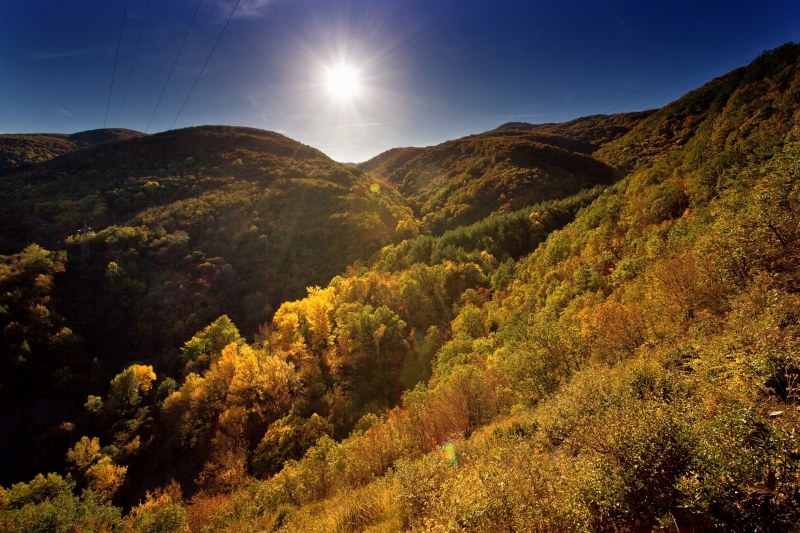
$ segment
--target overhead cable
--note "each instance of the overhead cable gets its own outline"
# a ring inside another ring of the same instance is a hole
[[[198,2],[188,27],[182,41],[174,60],[166,80],[163,86],[160,94],[146,127],[145,132],[149,132],[150,126],[162,99],[168,84],[171,78],[178,60],[195,20],[201,4],[203,0],[198,0]]]
[[[147,0],[143,20],[140,29],[135,48],[132,62],[129,70],[119,113],[117,119],[117,123],[119,124],[126,101],[130,83],[136,62],[147,20],[147,16],[149,12],[149,8],[151,0]]]
[[[169,129],[173,129],[178,119],[190,97],[211,58],[224,33],[228,26],[239,5],[242,0],[237,0],[231,12],[207,57],[200,71],[188,93]]]
[[[125,0],[124,4],[123,15],[119,35],[111,81],[109,89],[103,127],[104,128],[106,127],[108,115],[113,88],[119,55],[120,48],[124,30],[128,4],[128,0]]]

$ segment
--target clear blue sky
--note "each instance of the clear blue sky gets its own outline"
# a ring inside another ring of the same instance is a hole
[[[717,1],[439,0],[242,0],[180,116],[178,112],[237,0],[203,0],[157,110],[156,104],[196,7],[197,0],[148,0],[129,0],[122,33],[124,0],[0,0],[0,132],[74,132],[106,126],[144,130],[153,115],[149,133],[200,124],[234,124],[277,131],[320,149],[339,161],[362,161],[390,147],[430,144],[491,129],[507,121],[554,122],[597,113],[609,113],[661,106],[718,75],[749,62],[762,51],[800,37],[800,4],[792,0]],[[360,74],[360,93],[348,99],[334,98],[324,84],[326,67],[345,62]]]

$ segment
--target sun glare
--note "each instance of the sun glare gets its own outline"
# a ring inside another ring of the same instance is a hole
[[[359,72],[354,68],[345,64],[340,64],[326,68],[325,77],[325,86],[329,94],[338,99],[347,100],[358,97],[362,90]]]

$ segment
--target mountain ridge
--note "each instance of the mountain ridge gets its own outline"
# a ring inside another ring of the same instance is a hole
[[[105,129],[88,130],[71,134],[34,133],[30,134],[0,134],[0,170],[18,167],[43,162],[63,154],[97,145],[145,136],[146,134],[133,130],[121,128],[107,128]]]
[[[599,148],[625,134],[653,112],[644,111],[611,115],[594,115],[565,122],[544,124],[508,123],[491,130],[423,148],[398,148],[387,151],[358,166],[394,185],[408,199],[426,230],[438,233],[462,224],[473,223],[494,212],[512,211],[529,204],[549,200],[599,184],[609,184],[614,171],[591,157]]]

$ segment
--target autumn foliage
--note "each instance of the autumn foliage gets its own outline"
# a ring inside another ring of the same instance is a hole
[[[22,379],[54,384],[82,385],[78,416],[59,430],[64,471],[0,487],[0,528],[7,530],[196,531],[794,531],[800,517],[800,355],[800,128],[794,95],[800,94],[800,47],[788,44],[652,113],[587,119],[539,128],[519,123],[429,149],[395,151],[366,165],[398,188],[375,200],[359,188],[376,176],[338,168],[323,189],[333,191],[348,179],[350,211],[329,215],[349,227],[381,229],[380,237],[360,232],[375,252],[286,299],[254,326],[218,312],[154,361],[128,360],[99,383],[73,381],[63,369],[92,368],[92,362],[66,355],[87,349],[65,329],[69,315],[56,307],[59,278],[71,266],[66,256],[34,245],[0,260],[4,367]],[[109,225],[97,232],[98,253],[103,254],[104,290],[149,309],[162,291],[225,292],[236,276],[210,254],[182,253],[206,229],[182,222],[163,234],[151,225],[158,210],[142,213],[140,226]],[[138,252],[156,263],[176,260],[192,273],[156,286]],[[209,208],[186,198],[166,209],[179,221],[184,207]],[[556,180],[566,172],[580,177],[557,192]],[[243,157],[241,165],[257,176],[253,160]],[[247,189],[237,184],[229,193],[241,199]],[[259,270],[242,262],[234,272]],[[297,197],[316,199],[316,189]],[[205,242],[221,245],[224,234]]]

